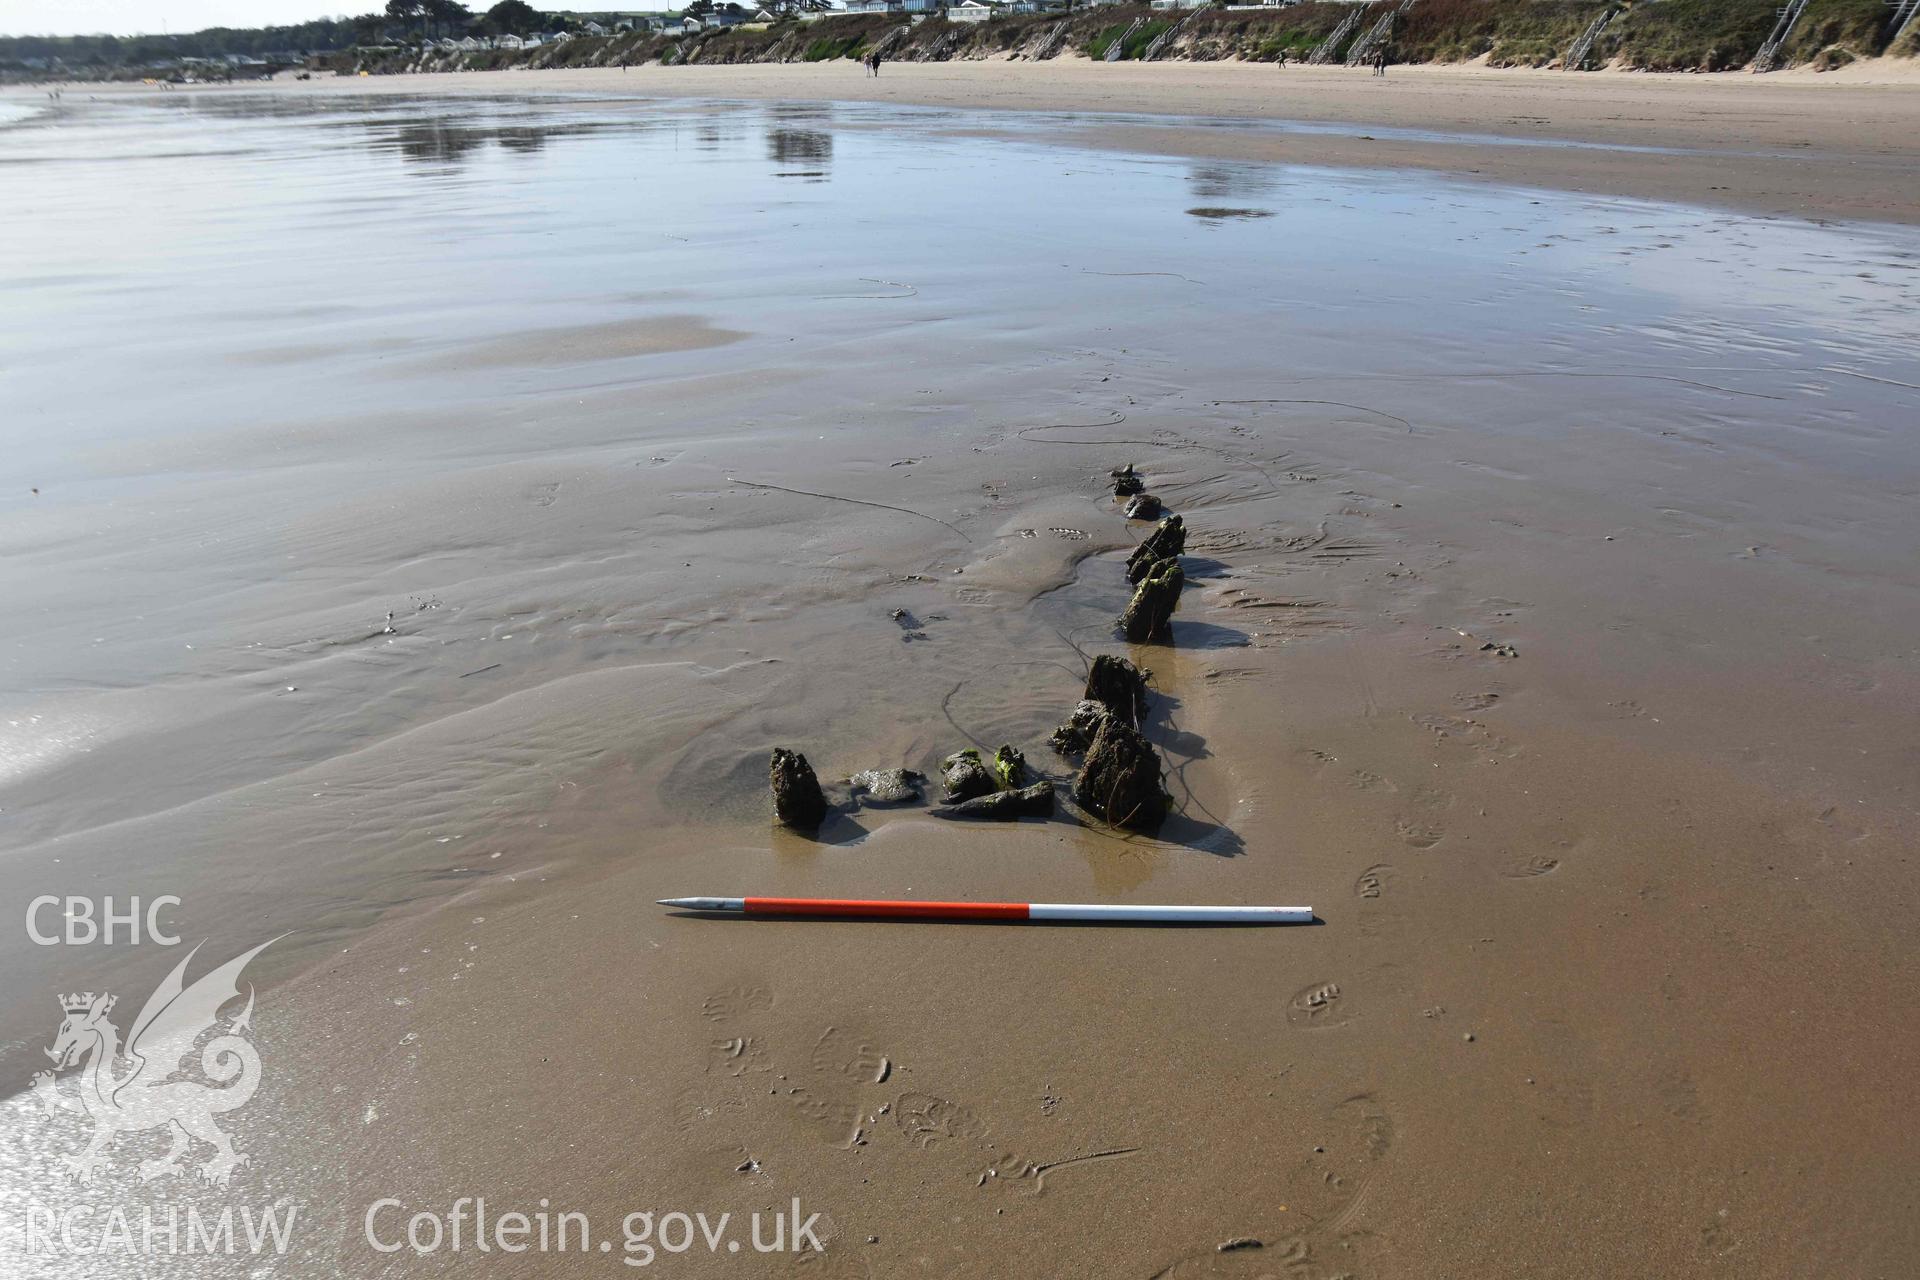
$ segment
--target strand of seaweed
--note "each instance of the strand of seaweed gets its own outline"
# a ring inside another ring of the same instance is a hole
[[[1120,425],[1129,419],[1125,413],[1117,411],[1110,421],[1088,424],[1077,424],[1065,423],[1043,424],[1017,429],[1014,434],[1023,439],[1031,439],[1028,432],[1055,430],[1080,430],[1102,428]],[[1144,440],[1075,440],[1071,441],[1041,440],[1033,442],[1066,445],[1156,445],[1164,442]]]
[[[972,538],[956,526],[944,520],[913,510],[888,504],[838,495],[802,490],[774,484],[750,481],[728,476],[727,481],[757,489],[769,490],[875,508],[909,515],[938,524],[954,532],[971,544]]]
[[[1371,414],[1394,421],[1404,426],[1411,435],[1414,429],[1413,424],[1405,418],[1367,406],[1338,401],[1315,399],[1270,399],[1226,400],[1210,402],[1214,405],[1305,404],[1343,407]]]
[[[1781,401],[1787,397],[1727,387],[1669,375],[1623,372],[1548,370],[1529,371],[1477,371],[1405,374],[1381,373],[1291,378],[1278,380],[1284,383],[1331,381],[1397,381],[1507,379],[1566,377],[1577,378],[1618,378],[1660,381],[1742,397]]]
[[[888,280],[877,278],[861,277],[862,282],[873,283],[906,290],[906,292],[893,294],[837,295],[815,295],[816,300],[890,300],[903,299],[917,296],[917,288],[909,283]]]
[[[972,745],[978,748],[984,745],[979,738],[958,724],[952,715],[950,709],[950,702],[965,684],[965,679],[954,683],[954,685],[941,700],[940,706],[944,719]]]
[[[1097,631],[1104,636],[1110,633],[1111,624],[1086,623],[1074,628],[1072,632],[1064,632],[1056,625],[1048,624],[1050,629],[1081,658],[1084,669],[1075,678],[1084,681],[1092,665],[1092,656],[1072,636]]]
[[[1084,681],[1091,667],[1092,659],[1088,653],[1065,632],[1061,631],[1058,627],[1049,625],[1051,630],[1071,649],[1079,656],[1082,662],[1083,670],[1075,674],[1075,680]]]
[[[1193,791],[1187,776],[1187,770],[1198,757],[1187,756],[1175,767],[1166,771],[1166,776],[1174,781],[1184,794],[1187,807],[1197,810],[1216,826],[1225,829],[1227,824],[1200,801]],[[1166,727],[1179,733],[1179,725],[1169,718]]]
[[[973,746],[987,750],[984,740],[958,723],[951,714],[950,703],[968,681],[960,680],[942,698],[940,705],[943,716],[952,727]],[[1085,680],[1085,672],[1075,673],[1063,663],[1051,660],[1016,660],[999,664],[1005,666],[1037,665],[1054,667],[1065,672],[1077,680]],[[1078,653],[1078,647],[1073,646]],[[1056,634],[1060,634],[1055,627]]]
[[[1084,670],[1077,672],[1063,662],[1050,659],[1032,659],[1030,660],[1010,660],[998,664],[1004,666],[1042,666],[1056,668],[1078,681],[1084,681],[1086,674]],[[1053,628],[1058,636],[1058,628]]]
[[[1867,374],[1836,366],[1820,366],[1817,371],[1840,374],[1867,381],[1910,389],[1920,390],[1920,384],[1913,383]]]
[[[1043,1184],[1046,1176],[1051,1172],[1090,1162],[1123,1158],[1137,1154],[1143,1149],[1136,1147],[1128,1147],[1100,1151],[1080,1156],[1070,1157],[1041,1164],[1029,1164],[1030,1172],[1038,1184]]]
[[[1109,272],[1082,268],[1080,273],[1113,278],[1139,278],[1152,277],[1177,279],[1203,287],[1212,287],[1205,282],[1175,272]]]

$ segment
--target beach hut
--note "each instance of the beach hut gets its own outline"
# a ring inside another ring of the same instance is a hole
[[[961,0],[961,3],[950,6],[946,15],[949,21],[965,23],[977,23],[986,21],[993,13],[993,7],[979,0]]]

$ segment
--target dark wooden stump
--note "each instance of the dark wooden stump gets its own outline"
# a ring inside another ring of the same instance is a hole
[[[1129,603],[1120,620],[1121,628],[1129,642],[1143,643],[1168,636],[1170,619],[1177,606],[1180,592],[1184,583],[1184,575],[1177,559],[1168,558],[1158,562],[1141,578]]]

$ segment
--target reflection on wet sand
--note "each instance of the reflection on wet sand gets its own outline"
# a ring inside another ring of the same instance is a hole
[[[819,181],[828,178],[833,154],[832,134],[817,130],[786,128],[770,128],[767,133],[768,158],[781,169],[778,176],[802,178]]]

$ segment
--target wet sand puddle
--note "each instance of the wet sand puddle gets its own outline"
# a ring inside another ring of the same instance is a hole
[[[1809,1249],[1847,1273],[1895,1270],[1920,1247],[1896,1199],[1920,1147],[1878,1083],[1912,1063],[1913,973],[1900,910],[1912,837],[1916,235],[1367,173],[1137,157],[1054,146],[1054,119],[969,138],[964,114],[802,105],[225,98],[86,104],[0,135],[0,208],[37,251],[0,269],[11,490],[0,497],[9,611],[0,772],[4,896],[178,894],[177,931],[223,958],[291,929],[257,964],[263,1093],[234,1126],[246,1197],[302,1203],[313,1226],[282,1274],[364,1270],[358,1216],[374,1197],[564,1201],[610,1224],[634,1208],[753,1212],[799,1197],[827,1213],[827,1253],[781,1263],[802,1275],[1003,1275],[1022,1258],[1062,1276],[1556,1274],[1571,1254],[1619,1271],[1784,1276]],[[814,840],[767,827],[766,751],[798,747],[827,780],[1009,742],[1064,787],[1073,767],[1045,747],[1098,652],[1126,653],[1155,674],[1146,731],[1164,757],[1177,812],[1153,837],[1110,832],[1074,810],[991,830],[932,822],[919,807],[845,806]],[[1269,932],[702,923],[660,916],[654,897],[738,891],[1035,900],[1311,902],[1321,926]],[[11,1199],[54,1197],[83,1129],[33,1105],[60,991],[116,990],[133,1006],[179,959],[165,948],[45,948],[8,934],[0,1169]],[[1131,647],[1112,634],[1133,541],[1105,477],[1127,461],[1190,528],[1173,644]],[[187,1194],[128,1165],[97,1190],[128,1206]],[[33,1259],[31,1275],[112,1274],[122,1260]],[[1795,1159],[1836,1132],[1850,1145],[1847,1170]],[[604,1271],[605,1258],[552,1256],[528,1274]],[[143,191],[142,236],[124,234],[130,186]],[[403,1253],[408,1275],[460,1269]]]

